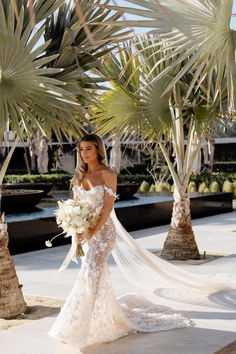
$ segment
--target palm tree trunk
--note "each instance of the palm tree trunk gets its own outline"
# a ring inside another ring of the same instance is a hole
[[[161,255],[166,259],[186,260],[189,259],[199,259],[200,257],[198,248],[193,234],[191,218],[190,211],[190,201],[188,191],[186,187],[182,186],[179,189],[175,188],[174,195],[174,202],[171,222],[168,234]]]
[[[210,156],[209,160],[210,174],[214,173],[213,172],[214,163],[215,147],[215,140],[213,135],[211,133],[208,137],[208,144],[209,156]]]
[[[22,313],[26,312],[27,306],[24,300],[21,289],[15,269],[14,264],[10,255],[8,247],[8,239],[7,225],[4,221],[4,213],[0,213],[0,318],[9,319],[14,318]],[[0,187],[0,201],[2,192]]]

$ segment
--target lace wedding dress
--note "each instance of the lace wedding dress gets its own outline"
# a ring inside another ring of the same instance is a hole
[[[73,287],[61,310],[51,328],[48,334],[52,337],[81,349],[97,343],[108,342],[137,331],[144,332],[158,332],[183,327],[193,326],[192,321],[163,307],[152,303],[142,296],[135,294],[129,294],[116,299],[111,286],[109,271],[107,263],[107,259],[113,248],[116,240],[116,230],[110,216],[103,226],[83,247],[86,255],[82,258],[82,265],[80,271]],[[88,199],[95,208],[103,204],[104,198],[104,192],[116,196],[112,190],[103,185],[99,185],[87,191],[78,186],[74,186],[73,190],[79,199]]]

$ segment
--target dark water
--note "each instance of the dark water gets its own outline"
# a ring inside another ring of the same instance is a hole
[[[41,218],[45,218],[54,216],[54,212],[58,207],[57,200],[65,200],[72,197],[72,191],[51,191],[47,198],[43,198],[39,204],[33,210],[29,211],[20,212],[14,213],[7,213],[5,216],[5,220],[7,223]],[[172,195],[165,195],[161,196],[154,193],[146,194],[140,193],[136,193],[132,199],[128,200],[117,200],[115,203],[115,208],[126,207],[147,204],[156,203],[164,201],[172,201],[173,199]]]

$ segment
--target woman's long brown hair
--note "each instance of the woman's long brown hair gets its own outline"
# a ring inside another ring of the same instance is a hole
[[[81,142],[89,142],[93,143],[96,147],[98,151],[98,158],[99,162],[105,165],[107,165],[106,157],[106,153],[104,150],[104,144],[102,138],[95,134],[86,134],[79,140],[77,148],[77,164],[74,175],[72,179],[73,184],[77,182],[77,181],[81,181],[84,175],[87,170],[87,165],[83,160],[80,153],[80,146]]]

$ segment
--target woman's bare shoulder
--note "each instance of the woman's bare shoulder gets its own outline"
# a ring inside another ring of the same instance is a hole
[[[117,177],[116,173],[111,169],[107,166],[105,166],[105,168],[100,171],[101,175],[102,178],[105,183],[108,182],[112,182],[116,181]]]
[[[79,185],[80,181],[79,181],[78,177],[74,176],[71,180],[72,181],[72,185],[74,186]]]
[[[102,175],[112,176],[116,176],[116,172],[113,171],[110,167],[106,166],[105,167],[105,168],[100,171],[104,174]]]

